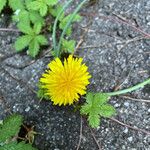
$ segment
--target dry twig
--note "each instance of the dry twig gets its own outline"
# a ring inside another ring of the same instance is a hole
[[[83,130],[82,124],[83,120],[82,119],[82,115],[81,117],[80,130],[79,143],[78,141],[77,149],[75,150],[79,150],[81,144],[82,134],[82,128]]]
[[[114,118],[108,118],[111,120],[121,125],[133,130],[144,133],[150,135],[150,132],[143,129],[142,129],[135,127],[131,126],[120,121]]]
[[[120,96],[120,97],[131,100],[135,101],[142,102],[150,103],[150,100],[142,99],[133,98],[129,96]]]
[[[18,30],[17,29],[7,28],[0,28],[0,31],[13,32],[22,32]]]
[[[91,134],[98,147],[99,150],[103,150],[102,149],[96,138],[94,133],[90,127]]]

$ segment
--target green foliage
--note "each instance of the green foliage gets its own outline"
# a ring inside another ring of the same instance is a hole
[[[33,57],[37,56],[40,51],[41,46],[46,45],[48,45],[48,41],[46,39],[44,34],[47,33],[44,31],[52,31],[50,30],[51,28],[54,20],[53,19],[58,17],[58,28],[63,31],[66,30],[64,34],[62,35],[66,36],[70,36],[72,32],[72,25],[73,23],[81,20],[81,16],[77,13],[74,15],[71,13],[67,15],[66,16],[64,6],[59,4],[57,0],[0,0],[0,13],[6,4],[14,11],[12,18],[17,24],[18,29],[23,33],[20,37],[18,37],[15,43],[15,47],[17,52],[20,52],[26,49],[29,55]],[[73,40],[66,40],[64,36],[63,40],[58,47],[62,48],[62,52],[66,52],[73,53],[74,51],[75,45],[75,41]],[[64,28],[71,19],[71,23],[67,28],[67,30]],[[52,22],[47,22],[48,17]],[[68,1],[68,4],[72,2],[70,1],[72,0]],[[58,40],[62,41],[62,38]],[[57,32],[56,29],[55,32]]]
[[[14,142],[10,142],[10,143],[3,145],[5,146],[0,147],[0,150],[38,150],[35,148],[33,148],[31,144],[25,144],[25,142],[19,142],[21,143]]]
[[[35,0],[37,1],[30,2],[27,6],[29,10],[35,10],[39,11],[41,16],[45,16],[47,13],[49,5],[50,6],[56,5],[58,1],[56,0]]]
[[[34,148],[33,148],[31,144],[27,144],[24,142],[19,142],[18,144],[17,140],[18,139],[13,137],[17,137],[18,132],[19,133],[21,125],[22,125],[23,121],[23,117],[20,115],[15,114],[13,115],[12,115],[8,117],[4,120],[2,124],[0,124],[0,150],[38,150]]]
[[[72,14],[70,14],[68,15],[61,20],[59,26],[60,29],[64,30],[65,27],[68,21],[69,21],[72,16]],[[75,22],[77,22],[81,20],[81,16],[78,14],[76,14],[72,21],[72,23]],[[70,36],[72,32],[72,26],[70,25],[66,32],[67,36]]]
[[[59,14],[60,10],[62,10],[63,6],[59,4],[58,5],[57,4],[55,8],[51,7],[49,8],[49,12],[53,17],[57,17]],[[60,17],[57,19],[61,22],[62,19],[64,18],[65,14],[66,13],[62,12]]]
[[[75,40],[67,40],[63,39],[62,44],[62,50],[66,52],[73,53],[74,53],[75,45],[76,44]]]
[[[22,116],[18,115],[14,115],[10,116],[4,120],[3,125],[0,126],[0,142],[5,142],[5,141],[13,136],[14,136],[19,132],[20,128],[21,125],[23,120]]]
[[[42,83],[38,83],[38,89],[39,89],[37,93],[37,97],[41,100],[43,99],[48,100],[50,99],[49,96],[46,95],[46,91],[43,87],[42,89]]]
[[[0,0],[0,13],[4,7],[5,6],[7,1],[5,0]]]
[[[15,47],[17,52],[21,51],[28,46],[29,46],[28,52],[30,56],[35,57],[38,53],[40,49],[41,44],[42,45],[46,45],[48,42],[46,38],[42,35],[39,34],[41,30],[41,24],[39,23],[40,24],[35,24],[33,28],[31,28],[29,24],[23,25],[25,24],[20,23],[19,25],[18,23],[18,28],[24,33],[26,34],[18,38],[16,42],[15,43]]]
[[[9,0],[9,5],[14,11],[17,10],[24,10],[25,6],[24,5],[24,0]]]
[[[100,124],[100,117],[110,117],[115,114],[115,108],[109,104],[107,103],[109,99],[109,95],[102,93],[98,93],[96,94],[92,93],[88,93],[86,96],[86,102],[81,108],[80,113],[83,115],[88,115],[88,121],[90,126],[94,128],[98,127]]]

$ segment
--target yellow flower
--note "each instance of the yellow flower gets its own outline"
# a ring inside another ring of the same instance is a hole
[[[64,62],[63,64],[59,58],[57,58],[48,64],[49,70],[46,70],[46,71],[42,76],[40,80],[40,81],[42,84],[43,85],[42,88],[46,89],[46,95],[50,96],[51,100],[53,101],[54,105],[58,105],[61,106],[62,104],[65,105],[69,104],[69,105],[73,104],[74,101],[78,101],[79,97],[79,95],[84,95],[86,92],[86,87],[89,83],[88,79],[92,76],[87,72],[88,67],[84,64],[82,64],[83,59],[81,58],[73,58],[72,54],[71,56],[70,54],[68,58],[64,60]]]

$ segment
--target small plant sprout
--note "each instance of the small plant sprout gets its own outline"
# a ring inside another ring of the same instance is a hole
[[[134,86],[123,90],[107,93],[87,93],[86,97],[86,101],[82,107],[81,105],[81,109],[80,111],[81,115],[87,115],[88,117],[89,125],[94,128],[99,126],[100,124],[100,117],[102,117],[107,118],[112,116],[116,114],[115,108],[109,104],[108,103],[109,99],[113,96],[117,96],[123,94],[131,92],[140,88],[143,88],[145,85],[150,84],[150,79],[147,79],[147,80]]]

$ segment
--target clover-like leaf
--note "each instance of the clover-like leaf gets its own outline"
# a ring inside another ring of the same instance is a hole
[[[8,117],[4,120],[3,125],[0,126],[0,142],[5,142],[5,141],[13,136],[14,136],[19,132],[20,128],[21,125],[23,121],[23,117],[19,115],[14,114],[14,115]]]
[[[72,14],[71,14],[69,15],[68,15],[65,17],[60,21],[59,28],[63,30],[65,27],[68,21],[68,19],[69,21],[72,16]],[[77,22],[81,20],[81,16],[78,14],[77,13],[75,17],[74,17],[72,22]],[[69,37],[72,32],[72,27],[71,26],[67,29],[66,33]]]
[[[24,0],[9,0],[9,6],[14,10],[23,10],[25,8],[24,5]]]
[[[17,52],[21,51],[28,46],[31,40],[32,40],[32,36],[28,35],[22,35],[24,36],[20,36],[19,39],[18,37],[15,43],[15,48]]]
[[[28,54],[33,57],[34,57],[38,54],[40,49],[40,45],[37,39],[35,37],[30,43],[29,45]]]
[[[58,1],[56,0],[35,0],[37,1],[33,1],[27,4],[28,9],[31,10],[35,10],[39,11],[41,16],[45,16],[47,14],[48,8],[49,6],[53,6],[53,5],[57,4]]]
[[[115,114],[115,110],[114,107],[108,104],[107,104],[109,97],[110,96],[104,93],[87,93],[86,97],[86,101],[84,105],[82,106],[81,107],[80,113],[83,115],[88,115],[88,121],[90,126],[94,128],[99,126],[100,124],[100,119],[101,115],[103,117],[110,117]]]
[[[108,104],[104,104],[106,105],[102,105],[100,110],[102,111],[99,112],[100,116],[106,117],[110,117],[116,113],[116,111],[114,107]]]
[[[73,40],[67,40],[63,39],[62,42],[62,49],[66,52],[73,53],[75,49],[75,44],[77,43]]]

